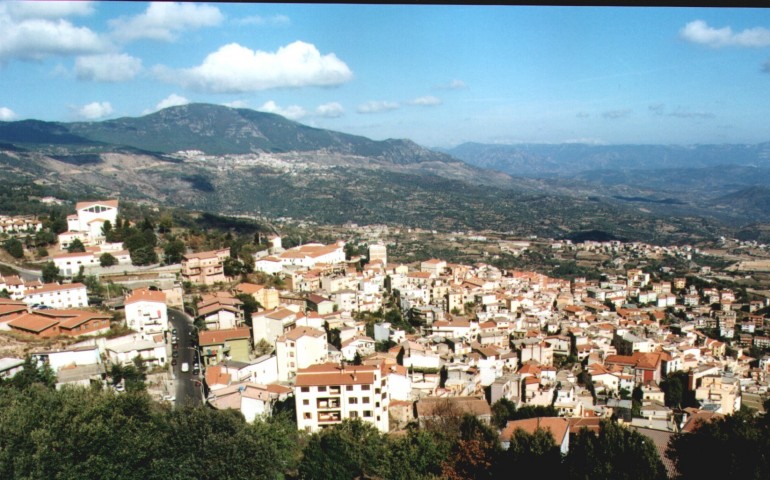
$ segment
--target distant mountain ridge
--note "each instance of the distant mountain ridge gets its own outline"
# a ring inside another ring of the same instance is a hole
[[[142,117],[125,117],[106,121],[65,123],[30,120],[15,122],[0,122],[0,142],[15,144],[51,144],[56,145],[129,147],[148,152],[167,154],[184,150],[198,150],[211,155],[242,154],[265,152],[281,153],[295,151],[300,152],[319,151],[376,158],[396,164],[428,162],[459,162],[449,155],[424,148],[409,140],[390,139],[382,141],[306,126],[275,114],[208,104],[189,104],[181,106],[170,107]]]
[[[437,149],[475,166],[496,170],[513,175],[533,177],[568,176],[591,170],[663,169],[678,168],[705,168],[728,164],[761,167],[770,167],[770,142],[755,144],[723,144],[686,146],[666,145],[596,145],[572,143],[558,144],[518,144],[512,145],[467,143],[448,149]]]

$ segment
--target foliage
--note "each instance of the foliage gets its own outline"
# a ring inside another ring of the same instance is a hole
[[[537,471],[545,478],[559,478],[563,472],[560,446],[556,444],[553,436],[549,430],[537,428],[534,433],[529,433],[521,429],[516,429],[511,436],[509,448],[500,455],[500,460],[495,467],[500,474],[506,472]]]
[[[104,252],[99,258],[101,268],[102,267],[108,267],[116,265],[118,262],[116,258],[112,255],[110,253]]]
[[[494,425],[500,429],[504,428],[508,421],[512,420],[516,417],[517,409],[515,404],[506,398],[502,398],[494,403],[491,408],[492,412],[492,421]]]
[[[756,417],[743,411],[733,415],[699,424],[694,432],[675,435],[669,445],[666,455],[675,463],[680,479],[713,478],[770,479],[770,423],[767,418]]]
[[[81,253],[85,252],[85,247],[81,240],[77,238],[75,238],[69,245],[67,249],[68,254],[69,253]]]
[[[41,274],[41,278],[43,283],[49,283],[58,282],[62,279],[59,268],[55,265],[53,261],[49,261],[42,265]]]
[[[442,440],[436,436],[411,424],[410,425],[405,436],[401,436],[391,439],[389,447],[389,473],[387,478],[394,480],[409,480],[437,476],[442,473],[442,464],[449,455],[450,444]]]
[[[24,390],[35,385],[41,385],[50,389],[54,388],[56,381],[56,375],[48,364],[37,365],[39,364],[29,356],[27,356],[24,361],[21,371],[9,379],[6,380],[0,379],[0,385],[6,384],[20,390]]]
[[[184,243],[181,239],[177,238],[169,241],[165,244],[163,252],[164,252],[164,262],[167,264],[172,264],[181,263],[182,258],[186,251],[186,247]]]
[[[610,420],[602,420],[598,435],[585,429],[581,430],[571,443],[569,453],[565,460],[565,465],[571,479],[592,480],[663,480],[668,476],[652,441],[636,431],[618,424]]]
[[[387,460],[388,448],[386,439],[372,424],[364,422],[358,419],[344,421],[333,428],[325,429],[313,435],[304,450],[302,459],[299,465],[300,478],[307,479],[352,479],[364,476],[383,476],[387,471]]]
[[[699,405],[694,395],[694,391],[688,391],[689,379],[688,372],[678,371],[669,374],[666,378],[662,380],[660,386],[665,395],[665,405],[674,408],[680,408],[693,407]]]
[[[4,242],[3,247],[13,258],[19,259],[24,257],[24,248],[22,243],[16,238],[10,238]]]
[[[133,365],[123,366],[119,364],[113,364],[109,371],[109,376],[111,377],[113,385],[117,385],[124,381],[126,391],[141,391],[146,389],[145,381],[146,377],[145,369],[143,365]]]
[[[149,246],[141,246],[129,251],[130,253],[132,264],[136,266],[150,265],[158,262],[158,257],[153,247]]]
[[[245,293],[241,293],[234,296],[238,299],[243,303],[242,307],[244,315],[244,323],[250,327],[252,326],[252,314],[258,310],[261,306],[252,295]]]

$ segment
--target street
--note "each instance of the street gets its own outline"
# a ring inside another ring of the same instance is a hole
[[[183,312],[175,309],[168,309],[169,320],[171,329],[176,328],[178,340],[178,350],[177,365],[172,367],[174,377],[176,384],[175,388],[176,398],[175,402],[177,407],[189,404],[198,405],[202,403],[202,375],[193,375],[193,367],[194,361],[197,351],[192,347],[190,333],[194,329],[191,316],[190,317]],[[187,373],[181,371],[182,365],[186,361],[190,367]],[[170,333],[168,340],[170,346],[171,338]]]

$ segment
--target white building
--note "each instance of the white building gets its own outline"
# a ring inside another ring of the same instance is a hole
[[[147,366],[151,367],[164,365],[167,359],[167,352],[166,345],[162,340],[156,341],[146,338],[137,338],[133,335],[108,340],[105,345],[105,352],[111,363],[117,365],[131,365],[136,357],[141,358]]]
[[[162,292],[141,288],[135,290],[125,298],[125,315],[127,327],[142,334],[146,338],[152,335],[164,333],[168,328],[168,317],[166,301],[166,295]]]
[[[59,241],[61,249],[66,249],[74,238],[78,238],[85,244],[99,244],[105,239],[102,230],[105,222],[109,221],[111,225],[115,226],[118,212],[118,199],[114,200],[108,200],[84,202],[78,202],[76,205],[76,214],[67,216],[68,231],[59,235]]]
[[[372,263],[379,261],[381,262],[383,266],[387,265],[387,249],[385,245],[379,244],[374,244],[369,246],[369,262]]]
[[[288,381],[294,377],[299,369],[306,368],[312,365],[326,362],[327,350],[327,337],[324,331],[306,327],[297,327],[278,338],[276,342],[276,353],[278,369],[278,381]]]
[[[380,366],[365,365],[340,367],[339,365],[326,363],[300,370],[297,374],[294,389],[298,429],[314,432],[327,426],[341,423],[344,419],[357,418],[374,425],[380,432],[388,432],[389,415],[388,410],[390,396],[387,381]]]
[[[60,285],[52,282],[52,284],[44,284],[42,287],[26,291],[23,301],[29,305],[43,305],[55,309],[62,309],[87,307],[88,303],[87,292],[85,285],[78,283]]]
[[[131,260],[130,253],[126,250],[119,249],[117,250],[109,250],[101,249],[97,251],[66,253],[54,256],[52,260],[63,276],[70,277],[78,274],[81,266],[87,271],[92,268],[101,268],[101,256],[107,252],[114,257],[118,265],[131,265]]]

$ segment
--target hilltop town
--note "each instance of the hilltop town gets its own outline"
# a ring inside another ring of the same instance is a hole
[[[517,427],[532,432],[546,423],[563,455],[569,451],[569,439],[583,428],[598,429],[601,420],[611,418],[650,437],[662,453],[672,435],[693,430],[699,420],[729,416],[747,408],[762,412],[770,381],[770,300],[763,293],[762,263],[768,258],[766,245],[723,239],[712,250],[691,246],[659,246],[640,243],[497,238],[494,234],[451,234],[347,225],[348,238],[328,243],[307,242],[285,247],[280,232],[260,236],[258,245],[206,249],[179,248],[180,235],[162,237],[173,227],[123,218],[118,200],[79,201],[37,276],[27,273],[0,275],[0,378],[10,378],[24,368],[25,356],[54,370],[57,387],[99,385],[122,393],[138,370],[154,398],[179,406],[195,403],[240,411],[248,423],[272,414],[277,405],[293,399],[297,430],[313,433],[353,418],[370,424],[383,433],[403,431],[409,424],[427,425],[448,408],[497,425],[500,443],[505,449]],[[464,245],[481,260],[468,264],[440,258],[404,261],[405,236],[417,243],[423,234],[439,243]],[[45,223],[36,218],[9,217],[0,221],[8,254],[19,239],[39,237]],[[492,421],[499,402],[544,413],[534,423],[526,420]],[[551,257],[549,274],[526,268],[502,268],[501,260],[534,262],[534,252]],[[157,240],[138,244],[131,228]],[[749,289],[733,280],[753,276],[757,283]],[[21,258],[40,256],[26,247]],[[390,257],[395,249],[403,257],[396,262]],[[728,255],[713,256],[719,247]]]

